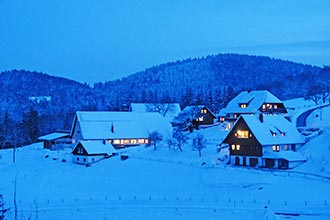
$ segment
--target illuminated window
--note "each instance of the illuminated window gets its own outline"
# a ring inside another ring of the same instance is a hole
[[[220,121],[223,122],[225,121],[225,118],[224,117],[220,117]]]
[[[248,138],[249,137],[249,133],[248,130],[238,130],[237,133],[237,138]]]
[[[263,109],[266,109],[266,105],[264,103],[262,106]]]
[[[236,145],[236,150],[239,151],[240,149],[240,145]]]
[[[203,117],[199,117],[198,120],[199,121],[203,121]]]
[[[137,140],[135,139],[131,139],[130,142],[132,144],[136,144],[137,142]]]
[[[112,140],[109,140],[109,143],[112,144]]]
[[[281,135],[284,136],[285,136],[285,132],[281,132]]]
[[[206,109],[202,109],[201,112],[202,114],[206,114],[207,112],[207,110]]]
[[[237,114],[234,114],[234,118],[237,118]]]
[[[278,108],[277,104],[274,104],[274,109],[277,109]]]
[[[231,125],[232,124],[228,123],[226,125],[226,130],[230,130],[231,129]]]
[[[148,144],[149,142],[149,140],[147,139],[145,139],[145,143]]]
[[[113,144],[120,144],[120,140],[116,139],[114,141],[113,139]]]
[[[240,104],[240,108],[246,108],[247,106],[247,104]]]
[[[145,142],[145,140],[143,139],[138,139],[138,143],[140,144],[144,144]]]
[[[76,142],[76,140],[74,139],[72,139],[72,144],[75,144]]]
[[[285,145],[285,150],[288,151],[289,150],[289,146],[287,145]]]
[[[231,145],[231,148],[234,152],[235,148],[235,145]]]
[[[122,142],[125,144],[129,144],[130,142],[130,140],[128,139],[126,139]]]
[[[272,147],[273,151],[279,152],[280,150],[280,146],[276,145],[275,145],[273,146]]]

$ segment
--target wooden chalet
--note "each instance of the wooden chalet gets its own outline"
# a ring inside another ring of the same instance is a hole
[[[236,121],[239,116],[243,114],[258,114],[260,113],[266,115],[283,115],[287,113],[287,111],[282,101],[275,96],[267,90],[260,90],[256,91],[244,91],[242,92],[229,102],[225,109],[222,109],[218,115],[219,121],[224,122],[222,121],[227,121],[232,122]]]
[[[116,151],[112,145],[108,142],[104,140],[105,141],[79,141],[77,145],[75,147],[72,152],[73,158],[73,162],[76,163],[81,164],[85,164],[85,165],[94,163],[105,158],[107,158],[115,155]]]
[[[291,168],[307,160],[295,151],[300,146],[304,143],[304,141],[293,124],[283,117],[279,116],[265,115],[261,114],[259,115],[241,115],[233,127],[224,140],[223,143],[228,145],[230,150],[230,163],[236,165],[271,168],[286,169]]]
[[[53,150],[61,150],[65,148],[71,148],[73,147],[72,144],[70,137],[70,133],[68,132],[55,132],[53,133],[52,133],[39,137],[38,140],[43,141],[45,150],[46,149]]]
[[[156,131],[164,137],[166,137],[172,134],[172,126],[168,121],[158,113],[150,112],[143,113],[131,112],[114,112],[84,111],[78,111],[75,116],[70,136],[73,143],[77,143],[82,140],[106,140],[116,148],[143,145],[150,143],[149,136],[150,133]]]
[[[192,126],[193,128],[197,128],[200,126],[205,125],[209,125],[213,124],[216,117],[214,113],[208,108],[204,105],[199,105],[197,106],[189,106],[185,107],[179,115],[173,120],[172,124],[175,126],[183,127]]]

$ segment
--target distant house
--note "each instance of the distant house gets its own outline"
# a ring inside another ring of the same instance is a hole
[[[72,152],[73,156],[73,161],[74,163],[83,164],[91,164],[103,159],[106,158],[113,156],[116,154],[116,150],[114,148],[109,142],[105,141],[79,141]]]
[[[112,144],[115,148],[119,148],[131,146],[143,145],[149,143],[149,134],[156,130],[159,133],[165,138],[172,134],[172,126],[168,121],[158,113],[150,112],[145,113],[127,112],[110,112],[88,111],[78,111],[75,116],[70,136],[74,144],[82,140],[105,140]]]
[[[265,115],[262,114],[258,115],[241,115],[233,127],[224,140],[223,143],[228,144],[230,149],[230,162],[235,165],[250,166],[254,167],[254,166],[270,168],[275,168],[284,169],[291,168],[302,162],[306,161],[306,159],[296,152],[297,147],[301,146],[304,142],[304,141],[293,124],[283,117],[279,116]]]
[[[266,90],[259,90],[257,91],[244,91],[242,92],[229,102],[225,109],[222,109],[218,115],[220,121],[227,121],[231,122],[236,121],[239,116],[243,114],[257,114],[261,113],[267,115],[282,115],[288,113],[282,101],[268,91]]]
[[[38,140],[40,140],[44,142],[44,148],[46,149],[53,150],[57,150],[67,148],[71,148],[73,147],[72,142],[70,138],[70,133],[68,132],[55,132],[39,137]]]
[[[214,123],[214,119],[216,119],[216,117],[214,113],[208,108],[204,105],[199,105],[197,106],[189,106],[185,107],[182,111],[173,121],[173,125],[176,126],[186,127],[190,124],[191,125],[198,128],[198,126],[203,125],[210,125]]]
[[[181,111],[181,108],[179,103],[131,103],[129,109],[129,111],[134,112],[157,112],[167,119],[167,121],[172,122],[175,117],[178,116]]]

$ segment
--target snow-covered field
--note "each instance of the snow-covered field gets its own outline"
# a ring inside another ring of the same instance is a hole
[[[159,146],[155,152],[153,148],[139,147],[128,149],[120,153],[130,156],[127,160],[121,160],[119,156],[103,160],[88,167],[71,163],[70,151],[50,151],[43,149],[41,143],[35,144],[17,149],[16,156],[16,163],[12,162],[13,149],[0,151],[0,192],[4,197],[5,204],[10,210],[6,215],[7,219],[14,219],[14,193],[16,176],[16,200],[18,211],[18,219],[145,219],[255,219],[289,219],[298,220],[313,219],[317,220],[330,219],[330,128],[323,127],[321,135],[313,138],[303,147],[298,150],[309,159],[306,163],[292,170],[284,171],[273,171],[231,166],[217,158],[223,159],[223,153],[216,153],[216,145],[226,133],[218,126],[199,130],[208,140],[208,147],[203,150],[201,158],[188,144],[182,151],[174,150],[169,150],[165,144]],[[323,118],[330,118],[327,114],[328,110],[324,110]]]

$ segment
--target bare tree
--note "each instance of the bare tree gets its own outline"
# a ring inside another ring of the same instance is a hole
[[[200,158],[202,154],[201,153],[204,148],[206,148],[206,143],[207,141],[205,140],[203,135],[199,134],[197,134],[195,138],[193,140],[193,149],[195,149],[199,152],[199,156]]]
[[[148,139],[150,140],[149,145],[153,145],[154,146],[154,150],[158,149],[157,148],[157,144],[161,141],[162,141],[163,138],[161,134],[157,131],[152,131],[154,132],[149,133],[149,135]]]

